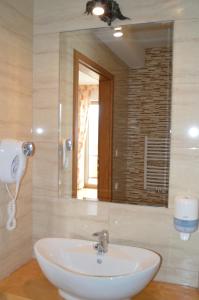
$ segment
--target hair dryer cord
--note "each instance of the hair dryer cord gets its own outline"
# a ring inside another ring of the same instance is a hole
[[[8,204],[7,213],[8,211],[8,218],[6,226],[7,230],[9,230],[10,231],[15,229],[16,227],[16,200],[18,195],[19,187],[19,182],[17,182],[16,185],[15,195],[13,196],[7,184],[4,185],[6,185],[6,189],[11,199]]]

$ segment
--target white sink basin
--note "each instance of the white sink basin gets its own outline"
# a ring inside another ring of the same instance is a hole
[[[34,247],[36,257],[42,270],[50,282],[56,286],[59,290],[60,295],[67,300],[119,300],[128,299],[140,292],[153,278],[159,269],[160,263],[160,256],[152,251],[140,248],[109,244],[108,252],[102,256],[97,256],[96,250],[93,249],[94,242],[80,240],[51,238],[39,240]]]

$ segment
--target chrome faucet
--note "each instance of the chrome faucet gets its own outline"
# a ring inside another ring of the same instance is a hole
[[[94,249],[96,249],[97,250],[97,254],[100,255],[104,254],[104,253],[108,252],[109,235],[109,232],[106,230],[102,230],[101,232],[97,232],[93,234],[93,236],[98,237],[98,242],[94,245]]]

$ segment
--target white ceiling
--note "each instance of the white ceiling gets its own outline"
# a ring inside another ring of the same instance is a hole
[[[99,80],[90,76],[84,72],[83,71],[79,71],[79,84],[82,85],[97,85],[99,84]]]
[[[97,38],[101,40],[106,46],[110,48],[112,52],[118,56],[128,67],[133,68],[139,68],[144,66],[144,52],[146,48],[161,47],[168,46],[171,42],[172,27],[171,23],[166,23],[156,23],[129,25],[123,26],[123,31],[124,35],[120,38],[116,38],[113,36],[114,30],[113,28],[104,28],[95,30],[94,32]]]

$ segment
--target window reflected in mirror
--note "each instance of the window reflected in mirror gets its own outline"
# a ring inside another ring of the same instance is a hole
[[[98,173],[98,139],[99,131],[98,133],[99,121],[99,79],[97,73],[93,76],[94,72],[90,72],[90,69],[87,67],[83,67],[80,63],[79,68],[82,71],[79,71],[78,86],[78,142],[77,170],[77,199],[97,199]]]

